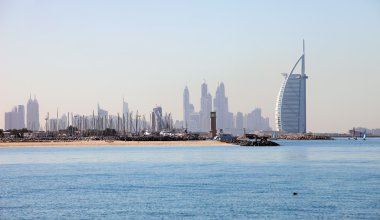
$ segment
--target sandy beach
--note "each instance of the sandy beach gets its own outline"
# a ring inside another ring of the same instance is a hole
[[[70,146],[74,147],[83,146],[127,146],[125,147],[132,146],[221,146],[232,145],[227,143],[216,141],[125,141],[105,141],[97,140],[99,141],[93,140],[88,141],[77,141],[65,142],[61,141],[55,142],[12,142],[0,143],[0,148],[13,147],[45,147],[66,146]]]

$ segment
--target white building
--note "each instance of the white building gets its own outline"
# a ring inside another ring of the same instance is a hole
[[[272,130],[271,129],[269,125],[269,118],[264,118],[261,113],[261,108],[255,108],[253,111],[246,115],[247,129],[247,132],[266,131]]]
[[[294,66],[289,74],[283,74],[285,78],[279,92],[276,105],[275,118],[276,126],[277,130],[281,132],[294,133],[306,133],[306,79],[308,78],[305,73],[305,48],[303,43],[303,53]],[[301,73],[299,74],[295,73],[296,68],[300,62],[301,64]]]
[[[124,97],[123,100],[123,112],[122,110],[123,114],[121,117],[125,116],[124,117],[124,118],[128,117],[129,110],[128,103],[124,101]]]
[[[99,103],[98,105],[98,112],[97,125],[97,129],[100,130],[105,130],[107,128],[108,120],[108,111],[105,110],[100,108]]]
[[[235,127],[237,131],[238,134],[242,134],[244,133],[243,128],[244,130],[244,116],[242,112],[237,112],[235,120]]]
[[[216,125],[218,130],[220,129],[224,129],[229,128],[231,123],[229,119],[228,104],[228,99],[225,95],[225,90],[224,83],[222,83],[217,87],[216,94],[214,100],[214,110],[216,113]]]
[[[210,130],[210,113],[212,110],[212,97],[210,93],[208,93],[207,83],[203,83],[201,86],[201,107],[199,115],[199,130],[203,132],[209,132]]]
[[[14,129],[19,129],[26,128],[25,123],[25,107],[22,105],[18,105],[18,106],[13,108],[11,112],[5,112],[5,130]]]
[[[183,121],[184,125],[183,125],[186,129],[189,125],[190,115],[190,109],[189,92],[188,87],[186,86],[183,93]]]
[[[32,98],[30,97],[27,103],[27,116],[26,114],[27,122],[27,129],[33,131],[38,131],[40,127],[39,118],[39,105],[37,100],[35,96],[34,99],[30,99]]]

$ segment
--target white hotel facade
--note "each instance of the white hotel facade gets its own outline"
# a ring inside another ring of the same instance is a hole
[[[277,131],[288,133],[306,133],[306,79],[308,78],[305,73],[305,47],[303,42],[303,53],[294,66],[289,74],[283,74],[285,78],[280,89],[277,100],[276,105],[275,116],[275,120]],[[301,66],[301,74],[295,73],[296,67],[300,64]]]

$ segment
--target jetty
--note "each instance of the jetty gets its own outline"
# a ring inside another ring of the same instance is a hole
[[[309,134],[280,134],[275,138],[279,139],[294,140],[332,140],[334,139],[330,136],[325,135]]]
[[[261,136],[254,134],[245,134],[243,135],[230,140],[220,140],[223,142],[229,143],[241,146],[250,146],[254,147],[269,146],[280,146],[279,144],[270,140],[268,136]]]

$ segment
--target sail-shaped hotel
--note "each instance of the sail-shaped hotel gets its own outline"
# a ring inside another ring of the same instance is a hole
[[[280,89],[277,100],[276,105],[275,117],[276,127],[278,131],[286,133],[306,133],[306,79],[308,78],[305,73],[305,45],[303,41],[303,53],[294,66],[289,74],[283,74],[285,78]],[[295,73],[298,65],[301,65],[301,73]]]

